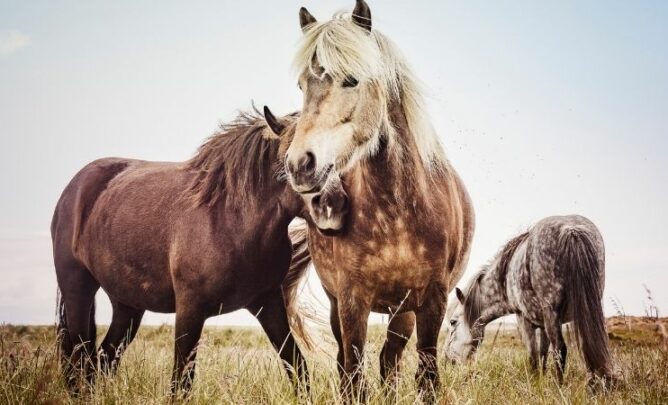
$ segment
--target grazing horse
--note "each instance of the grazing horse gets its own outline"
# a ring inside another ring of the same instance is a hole
[[[467,263],[474,226],[473,209],[464,185],[446,158],[437,136],[423,108],[422,97],[411,72],[399,51],[383,34],[371,27],[371,15],[366,2],[358,0],[352,15],[342,13],[330,21],[318,22],[304,7],[300,11],[300,23],[304,34],[294,63],[300,72],[298,83],[303,92],[303,109],[298,117],[294,134],[285,158],[286,171],[293,189],[304,195],[324,190],[326,196],[328,183],[339,178],[349,198],[344,227],[331,226],[318,231],[318,223],[309,220],[309,247],[316,270],[331,303],[331,328],[339,346],[338,359],[342,391],[346,397],[355,392],[364,394],[360,369],[367,331],[367,320],[371,311],[392,314],[380,360],[382,378],[394,384],[399,358],[417,322],[419,365],[417,377],[420,389],[429,396],[438,385],[437,340],[445,313],[447,294],[459,279]],[[317,199],[309,203],[323,203]]]
[[[490,322],[504,315],[516,313],[522,337],[530,352],[531,368],[538,369],[539,357],[545,370],[549,345],[551,344],[556,358],[558,380],[562,382],[567,350],[562,333],[562,323],[573,321],[575,333],[588,370],[595,375],[604,378],[612,377],[611,359],[601,300],[604,287],[604,246],[602,237],[594,224],[582,215],[548,217],[538,222],[533,228],[508,242],[490,264],[482,269],[473,279],[465,293],[456,288],[456,293],[459,303],[450,320],[450,330],[445,353],[452,361],[463,361],[471,357],[484,338],[484,328]],[[540,342],[536,342],[536,331],[540,333]]]
[[[101,369],[113,372],[123,351],[135,336],[145,310],[176,314],[173,391],[189,389],[193,379],[196,348],[205,320],[210,317],[244,308],[256,316],[294,381],[307,382],[306,364],[290,332],[289,318],[299,335],[301,329],[294,306],[296,282],[308,264],[305,231],[295,230],[300,237],[291,241],[287,226],[304,208],[303,199],[289,187],[282,174],[287,139],[275,136],[260,117],[252,114],[243,114],[234,122],[225,126],[202,146],[193,158],[185,162],[152,162],[120,158],[104,158],[88,164],[69,183],[57,204],[51,225],[54,259],[59,290],[59,340],[64,372],[71,389],[78,390],[77,373],[92,381],[97,360],[94,294],[102,287],[112,301],[113,313],[111,325],[99,348]],[[283,121],[292,124],[294,117],[285,117]]]

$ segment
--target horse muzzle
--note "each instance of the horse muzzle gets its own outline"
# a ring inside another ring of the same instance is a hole
[[[312,197],[308,203],[309,213],[313,222],[323,236],[337,236],[344,232],[347,216],[350,210],[350,205],[348,196],[341,187],[333,189],[325,189],[323,192]]]
[[[333,165],[327,165],[318,169],[314,153],[307,152],[302,156],[293,160],[289,155],[286,159],[285,168],[287,173],[292,187],[295,191],[301,194],[310,194],[320,192],[327,181],[329,175],[333,169]]]

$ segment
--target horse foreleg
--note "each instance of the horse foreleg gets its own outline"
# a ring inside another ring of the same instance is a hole
[[[125,305],[119,302],[112,302],[113,311],[111,324],[100,347],[101,355],[100,361],[102,370],[110,373],[114,373],[119,365],[122,354],[135,337],[143,316],[145,310],[139,310]]]
[[[308,390],[308,376],[306,363],[304,358],[291,333],[286,310],[281,289],[276,289],[264,295],[255,303],[248,308],[256,317],[267,335],[270,341],[282,360],[287,373],[290,379],[295,382],[295,388],[297,391],[300,383]]]
[[[418,386],[420,392],[427,403],[433,402],[435,393],[440,384],[437,361],[437,346],[439,334],[446,311],[447,299],[447,289],[438,287],[434,289],[426,298],[424,304],[416,311],[417,335],[418,367],[416,375],[416,379]]]
[[[518,314],[517,317],[518,326],[520,333],[522,339],[529,352],[530,358],[530,365],[533,371],[536,371],[538,368],[538,348],[536,340],[536,330],[533,324],[528,320],[522,316]]]
[[[330,326],[333,334],[337,343],[338,348],[337,357],[337,370],[339,374],[340,380],[343,381],[345,374],[344,368],[345,366],[345,360],[341,330],[341,326],[339,318],[338,307],[337,299],[328,293],[327,294],[330,301]]]
[[[363,373],[364,353],[364,347],[366,339],[368,318],[370,313],[372,298],[368,291],[358,286],[342,288],[343,294],[337,297],[338,311],[338,316],[341,328],[341,334],[344,357],[344,374],[341,383],[342,395],[346,401],[356,396],[360,402],[364,402],[366,398],[366,387]]]
[[[182,305],[177,307],[175,325],[175,348],[174,363],[172,379],[172,394],[175,394],[182,390],[185,394],[190,390],[195,372],[195,364],[197,345],[201,336],[203,327],[206,317],[201,314],[205,313],[196,304],[186,302]]]
[[[412,335],[416,320],[414,312],[406,312],[395,314],[389,321],[386,339],[380,354],[380,372],[383,383],[390,384],[393,388],[396,387],[399,369],[399,361],[411,335]]]

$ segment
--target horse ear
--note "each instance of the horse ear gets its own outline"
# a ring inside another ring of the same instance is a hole
[[[317,22],[317,21],[314,16],[310,14],[310,13],[305,7],[301,7],[299,13],[300,25],[303,32],[306,32],[309,27],[313,24]]]
[[[465,299],[463,292],[458,288],[456,288],[456,294],[457,298],[463,306]]]
[[[264,106],[264,116],[267,123],[271,130],[277,135],[281,135],[281,134],[285,128],[285,125],[281,124],[276,118],[267,106]]]
[[[365,29],[370,32],[372,28],[372,22],[370,9],[367,3],[363,0],[356,0],[356,5],[353,11],[352,16],[352,20],[359,26]]]

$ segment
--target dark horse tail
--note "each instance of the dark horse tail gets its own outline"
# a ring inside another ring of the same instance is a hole
[[[69,359],[72,354],[73,349],[66,320],[65,308],[65,304],[62,298],[62,294],[59,287],[57,293],[56,314],[57,328],[56,332],[57,336],[58,349],[62,360]]]
[[[562,273],[566,279],[566,289],[567,307],[572,313],[575,332],[584,360],[589,371],[600,377],[612,377],[611,358],[602,305],[603,287],[601,280],[604,269],[600,268],[599,253],[592,238],[586,231],[574,228],[570,228],[564,231],[560,241],[560,257],[558,261],[562,269]]]
[[[311,262],[311,256],[308,247],[308,229],[304,222],[294,226],[289,229],[289,234],[292,244],[292,261],[288,272],[282,284],[283,294],[287,312],[288,318],[293,334],[300,340],[310,349],[313,345],[305,326],[302,311],[298,304],[297,299],[298,288],[301,280],[306,273],[308,266]]]

